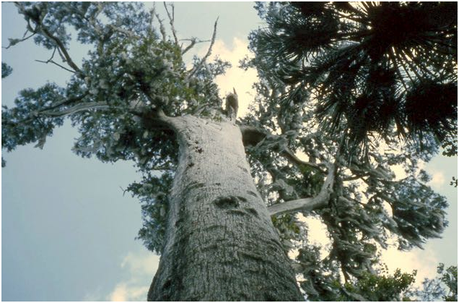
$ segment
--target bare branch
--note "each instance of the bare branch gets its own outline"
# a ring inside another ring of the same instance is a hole
[[[23,42],[27,40],[35,35],[35,33],[33,33],[30,35],[26,37],[25,38],[25,34],[28,32],[26,30],[26,33],[25,33],[23,38],[21,39],[9,39],[9,43],[10,42],[8,46],[6,47],[4,47],[4,49],[8,49],[13,46],[21,42]]]
[[[318,208],[326,206],[330,197],[332,190],[333,185],[336,171],[334,164],[327,163],[328,171],[327,177],[318,195],[314,197],[294,200],[291,200],[286,202],[273,205],[267,208],[271,216],[294,212],[299,211],[311,211]]]
[[[74,62],[70,56],[63,43],[61,40],[53,36],[45,27],[41,26],[40,25],[40,29],[42,33],[56,44],[58,48],[60,54],[62,54],[65,59],[64,61],[78,74],[81,76],[79,77],[84,77],[84,73],[80,69]]]
[[[192,70],[191,69],[187,77],[189,78],[193,76],[205,62],[207,59],[211,54],[213,45],[214,45],[216,37],[217,28],[218,22],[218,17],[214,24],[214,29],[210,45],[206,54],[201,60],[198,64],[199,65],[195,66]]]
[[[175,9],[173,4],[168,5],[171,7],[172,11],[172,13],[171,14],[167,6],[166,2],[164,2],[164,7],[166,11],[169,21],[170,27],[171,25],[171,30],[174,38],[175,44],[178,45],[178,41],[176,31],[174,25]]]
[[[24,5],[19,2],[15,2],[15,5],[19,8],[20,12],[26,16],[29,16],[28,20],[27,18],[28,25],[27,29],[34,34],[39,33],[41,34],[50,40],[54,42],[60,54],[63,58],[63,61],[67,63],[70,67],[72,69],[82,78],[84,77],[84,74],[74,62],[67,51],[63,42],[58,38],[52,35],[48,29],[44,26],[42,22],[42,18],[39,16],[30,17],[30,15],[26,10]],[[34,30],[30,24],[30,19],[34,22],[36,26]]]
[[[197,42],[196,38],[192,38],[190,44],[191,45],[189,45],[183,50],[182,51],[182,55],[183,55],[191,49],[192,49]]]
[[[52,60],[42,61],[44,60],[34,60],[37,62],[47,64],[51,63],[56,65],[61,68],[67,71],[75,74],[75,71],[74,71],[59,64]]]
[[[167,37],[165,29],[163,22],[163,21],[160,17],[156,12],[154,7],[151,12],[157,19],[159,24],[160,30],[163,40],[164,41],[168,40],[167,39]]]

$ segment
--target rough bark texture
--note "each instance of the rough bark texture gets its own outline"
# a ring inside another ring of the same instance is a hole
[[[273,226],[263,201],[257,192],[251,176],[245,153],[239,128],[232,123],[223,122],[219,123],[202,120],[192,117],[181,117],[170,120],[177,134],[180,145],[180,160],[173,187],[169,214],[166,245],[162,255],[158,271],[153,281],[148,294],[148,300],[163,300],[183,301],[194,300],[217,301],[251,301],[281,300],[285,301],[304,300],[297,286],[294,273]]]

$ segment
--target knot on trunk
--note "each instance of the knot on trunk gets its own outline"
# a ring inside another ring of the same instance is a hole
[[[239,197],[229,196],[227,197],[219,197],[216,199],[215,199],[213,203],[218,207],[224,209],[232,209],[237,208],[239,207],[241,202],[247,202],[247,199],[243,197]]]

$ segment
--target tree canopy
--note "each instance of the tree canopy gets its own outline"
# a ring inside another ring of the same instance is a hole
[[[427,173],[419,168],[419,162],[430,160],[442,146],[444,155],[457,156],[456,128],[457,124],[457,52],[456,41],[457,31],[455,3],[295,3],[258,3],[256,8],[267,25],[250,34],[251,46],[256,58],[245,61],[245,66],[257,68],[260,81],[255,85],[258,94],[253,105],[253,113],[245,119],[245,123],[255,125],[278,135],[272,140],[266,140],[248,152],[255,168],[254,173],[261,182],[260,191],[265,193],[271,209],[279,209],[285,202],[303,197],[314,197],[302,204],[299,210],[306,216],[317,215],[327,227],[331,241],[328,257],[322,258],[318,248],[305,241],[300,229],[290,228],[290,237],[299,248],[298,261],[305,279],[302,285],[307,293],[323,298],[332,292],[330,287],[340,271],[349,282],[355,277],[361,279],[376,264],[378,247],[384,248],[396,237],[400,249],[409,249],[414,246],[421,247],[428,238],[439,237],[447,223],[445,219],[446,200],[434,192],[426,184],[430,179]],[[292,151],[306,159],[290,158],[289,162],[277,157],[273,150],[279,152]],[[329,165],[336,171],[331,183],[323,170]],[[281,222],[294,227],[296,218],[285,214]],[[316,199],[328,193],[327,199]]]
[[[194,57],[193,67],[187,70],[182,58],[198,41],[193,39],[188,45],[180,45],[173,28],[173,38],[168,35],[163,21],[155,10],[147,11],[142,3],[17,3],[18,9],[27,22],[27,31],[22,39],[10,39],[10,47],[27,39],[34,39],[36,44],[50,50],[51,56],[46,62],[68,70],[71,76],[64,88],[49,82],[37,90],[27,89],[20,92],[13,108],[2,107],[2,148],[10,152],[20,145],[35,143],[35,147],[44,148],[46,137],[52,135],[54,128],[62,125],[65,118],[69,118],[80,133],[72,150],[78,155],[84,157],[96,157],[104,162],[115,162],[119,160],[132,160],[144,175],[143,183],[133,184],[127,189],[142,200],[147,230],[140,230],[140,237],[147,233],[153,237],[146,237],[150,249],[160,251],[161,246],[155,239],[162,236],[152,231],[159,228],[155,222],[155,216],[164,215],[165,195],[170,185],[170,173],[176,165],[177,147],[172,132],[153,124],[154,116],[161,112],[167,115],[176,116],[194,113],[201,116],[212,116],[215,110],[221,108],[217,87],[213,82],[214,77],[222,73],[230,65],[220,60],[211,63],[205,62],[211,51],[203,58]],[[79,67],[72,58],[69,46],[74,42],[89,46],[90,50]],[[159,177],[154,171],[166,172]],[[158,210],[150,209],[153,202]]]
[[[428,187],[429,175],[418,167],[421,161],[428,162],[443,146],[447,155],[456,155],[457,95],[456,3],[372,3],[352,4],[342,3],[259,3],[256,7],[267,26],[253,32],[250,37],[254,58],[243,62],[244,68],[255,67],[259,75],[251,113],[238,121],[255,181],[282,239],[286,252],[295,252],[292,262],[300,278],[301,286],[310,299],[347,298],[368,293],[376,280],[384,285],[385,277],[375,278],[379,252],[395,241],[402,250],[422,246],[428,239],[440,237],[447,224],[446,216],[447,200]],[[144,224],[138,235],[149,250],[162,253],[169,195],[177,162],[177,144],[174,133],[154,118],[161,116],[173,117],[191,115],[215,121],[222,120],[222,101],[214,81],[229,65],[221,60],[208,62],[216,32],[204,57],[195,57],[189,68],[182,56],[193,49],[196,39],[183,46],[178,39],[173,24],[173,7],[166,6],[171,27],[169,31],[154,9],[146,11],[141,3],[80,2],[58,3],[17,3],[18,9],[27,22],[27,32],[23,38],[10,40],[11,47],[26,39],[34,39],[35,43],[51,51],[47,64],[54,64],[71,74],[65,87],[49,82],[40,88],[21,90],[13,108],[2,107],[2,148],[12,152],[17,146],[33,143],[43,149],[47,138],[67,117],[80,132],[72,150],[81,157],[96,157],[105,163],[131,159],[142,173],[143,181],[131,184],[128,190],[141,201]],[[319,247],[310,241],[312,231],[305,222],[304,217],[317,217],[326,225],[330,247]],[[80,65],[72,59],[70,49],[73,39],[92,48]],[[398,273],[393,277],[400,283],[386,283],[387,288],[398,287],[398,293],[411,283],[411,276]],[[2,64],[2,78],[12,71]],[[342,276],[348,285],[340,286]]]
[[[268,27],[252,33],[252,46],[272,71],[270,76],[275,77],[284,84],[298,89],[290,91],[290,98],[301,98],[298,87],[307,88],[310,98],[316,100],[316,113],[322,120],[322,128],[330,132],[346,131],[353,142],[367,141],[368,135],[376,133],[385,138],[396,135],[422,142],[427,137],[431,137],[443,143],[456,137],[457,106],[456,102],[457,82],[457,3],[391,2],[368,2],[356,4],[347,2],[321,3],[295,2],[291,4],[258,4],[259,14],[268,23]]]

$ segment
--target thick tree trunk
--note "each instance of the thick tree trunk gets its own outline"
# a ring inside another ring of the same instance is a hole
[[[180,146],[180,159],[173,186],[166,236],[166,245],[162,255],[158,271],[153,281],[148,294],[148,300],[162,300],[183,301],[194,300],[219,301],[280,300],[284,301],[303,300],[287,257],[281,246],[279,239],[263,201],[257,192],[251,176],[245,153],[239,128],[232,123],[223,122],[219,123],[202,120],[190,116],[171,119],[171,123],[176,131]]]

